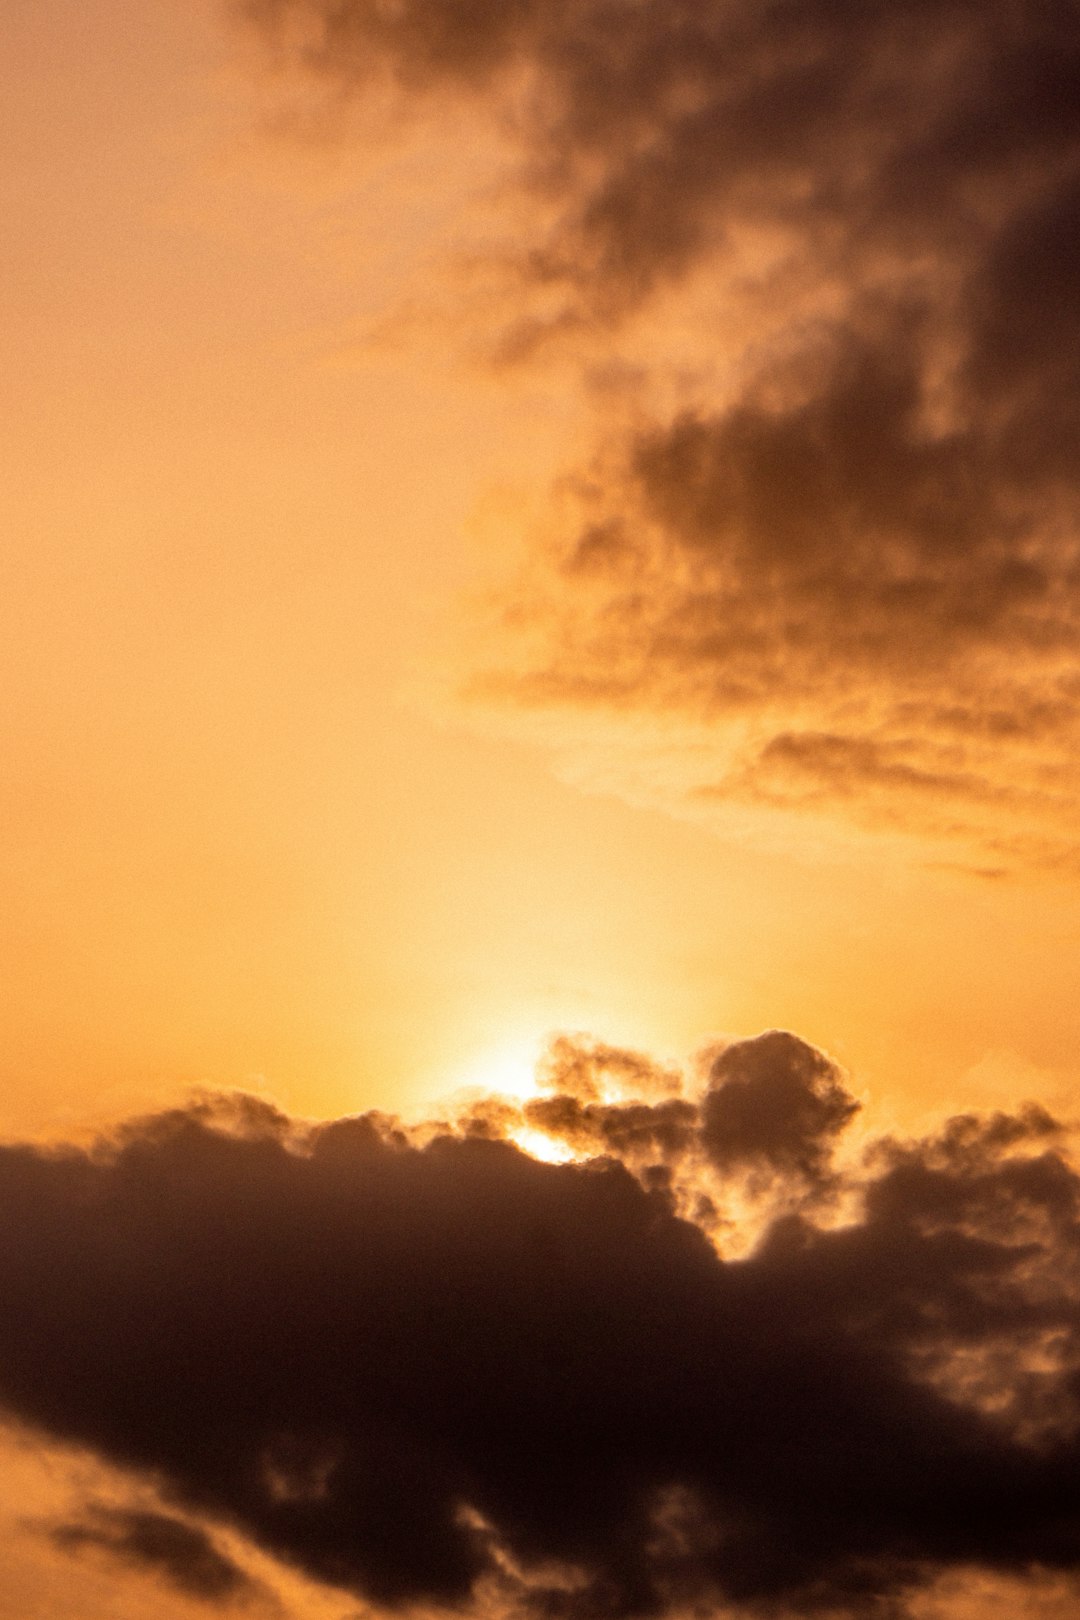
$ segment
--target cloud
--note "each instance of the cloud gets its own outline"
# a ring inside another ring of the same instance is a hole
[[[709,1159],[721,1173],[742,1166],[764,1168],[775,1176],[816,1186],[829,1181],[832,1144],[858,1111],[858,1105],[842,1084],[836,1066],[821,1053],[787,1032],[772,1031],[755,1040],[732,1043],[720,1051],[710,1067],[708,1087],[701,1106],[701,1139]]]
[[[575,716],[609,715],[611,748],[642,754],[641,729],[623,746],[618,728],[630,716],[645,717],[676,756],[658,795],[704,814],[742,805],[846,817],[874,829],[897,828],[1002,859],[1076,863],[1075,814],[1079,791],[1076,652],[1080,643],[1079,484],[1064,451],[1080,418],[1080,396],[1048,376],[1000,421],[981,382],[948,428],[929,426],[919,329],[906,316],[874,334],[831,339],[809,375],[770,391],[762,383],[725,409],[697,406],[623,433],[563,497],[564,516],[511,594],[487,670],[473,685],[473,696],[519,709],[562,712],[572,738]]]
[[[946,254],[962,268],[1029,205],[1067,186],[1076,154],[1075,90],[1080,48],[1075,9],[1063,0],[1021,14],[1006,0],[904,0],[888,8],[840,0],[707,0],[692,4],[655,0],[405,0],[243,0],[233,8],[260,29],[280,54],[339,92],[367,95],[375,79],[390,79],[406,99],[454,93],[496,104],[525,158],[521,177],[549,207],[536,210],[538,237],[522,251],[522,268],[535,282],[564,284],[576,319],[626,313],[700,260],[730,252],[741,225],[763,226],[783,240],[785,263],[810,249],[814,273],[856,260],[879,278],[926,275],[926,257]],[[1066,272],[1052,289],[1067,302],[1074,292]]]
[[[609,1131],[605,1156],[556,1166],[468,1130],[409,1133],[373,1115],[305,1127],[263,1107],[224,1100],[137,1121],[91,1149],[10,1145],[0,1149],[0,1400],[19,1419],[157,1481],[165,1516],[97,1516],[65,1533],[168,1571],[230,1579],[174,1510],[230,1525],[308,1575],[380,1606],[506,1606],[554,1616],[662,1615],[705,1604],[747,1614],[881,1613],[943,1575],[1080,1575],[1079,1186],[1058,1125],[1041,1111],[956,1120],[923,1141],[877,1143],[850,1220],[818,1219],[805,1204],[774,1219],[743,1258],[723,1260],[699,1226],[675,1213],[676,1157],[667,1182],[622,1164]],[[774,1033],[715,1053],[701,1104],[713,1160],[762,1162],[798,1183],[819,1173],[852,1106],[831,1063],[793,1036]]]
[[[774,1218],[780,1209],[805,1208],[834,1194],[841,1182],[832,1160],[841,1134],[860,1109],[836,1063],[791,1033],[773,1030],[753,1039],[720,1043],[699,1056],[700,1083],[695,1084],[675,1068],[655,1065],[643,1054],[578,1037],[557,1036],[537,1069],[543,1094],[515,1106],[503,1100],[481,1101],[461,1122],[466,1130],[511,1137],[523,1126],[582,1156],[609,1155],[635,1172],[649,1188],[663,1188],[680,1212],[708,1227],[713,1238],[738,1236],[744,1244],[763,1220]],[[739,1208],[738,1232],[726,1207],[735,1199]]]
[[[253,0],[242,9],[283,54],[336,94],[363,98],[380,79],[408,106],[461,98],[497,118],[524,199],[500,346],[523,357],[556,338],[587,374],[638,354],[633,411],[603,395],[593,454],[566,475],[548,528],[471,694],[510,713],[562,716],[565,742],[583,716],[608,778],[629,787],[643,752],[635,715],[656,726],[653,798],[721,820],[747,806],[907,831],[985,867],[1028,861],[1075,866],[1080,490],[1080,17],[1070,0],[1020,8],[1008,0],[901,0],[887,7],[848,0],[470,0]]]
[[[50,1531],[52,1541],[63,1550],[77,1552],[87,1547],[99,1549],[125,1565],[157,1573],[182,1594],[214,1604],[253,1597],[261,1589],[239,1566],[219,1550],[205,1531],[173,1516],[155,1511],[107,1508],[92,1504],[85,1519],[60,1524]]]
[[[663,1166],[677,1163],[686,1170],[700,1145],[700,1113],[698,1104],[683,1095],[684,1077],[675,1066],[657,1064],[644,1054],[597,1041],[563,1035],[552,1039],[536,1070],[542,1094],[521,1104],[516,1113],[521,1124],[584,1156],[609,1155],[639,1171],[646,1168],[655,1175]],[[517,1120],[513,1109],[504,1115],[498,1134],[512,1133]]]

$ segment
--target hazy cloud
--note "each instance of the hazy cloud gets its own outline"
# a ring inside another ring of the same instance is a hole
[[[625,715],[647,715],[666,736],[667,766],[654,769],[654,796],[711,815],[742,804],[846,818],[968,846],[981,865],[1023,859],[1075,863],[1080,480],[1080,15],[1071,0],[1022,7],[1009,0],[693,0],[399,0],[256,0],[243,8],[286,57],[338,94],[364,96],[378,78],[406,103],[454,94],[497,114],[530,206],[517,247],[504,351],[523,354],[559,334],[585,369],[650,331],[632,412],[601,413],[596,451],[570,478],[473,695],[517,710],[609,717],[614,755]]]
[[[879,1143],[861,1189],[861,1211],[842,1226],[795,1213],[774,1220],[743,1259],[722,1260],[699,1227],[675,1214],[676,1155],[666,1179],[631,1173],[605,1123],[604,1157],[563,1165],[538,1162],[507,1142],[461,1134],[411,1135],[371,1115],[305,1128],[261,1106],[224,1103],[145,1119],[89,1151],[11,1145],[0,1150],[0,1397],[16,1417],[154,1477],[175,1506],[227,1523],[316,1578],[388,1606],[503,1603],[572,1616],[664,1614],[702,1603],[758,1613],[871,1612],[947,1572],[1080,1574],[1080,1271],[1080,1183],[1046,1114],[960,1119],[926,1141]],[[699,1102],[714,1162],[763,1162],[797,1184],[821,1173],[852,1104],[829,1061],[793,1037],[776,1033],[717,1052]],[[230,1583],[228,1567],[172,1514],[96,1516],[63,1532],[71,1545],[93,1542],[182,1579]],[[663,1113],[673,1099],[654,1096],[637,1104]]]
[[[874,827],[897,826],[1011,857],[1076,861],[1075,809],[1080,792],[1077,653],[1080,625],[1075,431],[1080,395],[1049,375],[995,407],[989,386],[975,385],[949,426],[929,426],[921,330],[906,312],[882,332],[827,342],[810,376],[771,391],[762,381],[727,408],[688,407],[667,423],[635,426],[564,495],[565,518],[512,598],[489,669],[473,693],[524,708],[642,716],[688,728],[691,736],[659,794],[704,809],[751,804],[848,816]]]

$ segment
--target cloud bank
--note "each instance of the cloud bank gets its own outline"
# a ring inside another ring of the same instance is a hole
[[[495,115],[515,150],[526,232],[512,253],[514,315],[503,348],[527,356],[554,339],[586,369],[651,333],[633,410],[602,411],[593,452],[571,471],[474,694],[507,709],[609,721],[614,753],[626,717],[646,717],[667,740],[692,732],[657,793],[706,814],[744,805],[841,817],[980,851],[980,859],[1076,864],[1080,358],[1080,17],[1070,0],[1025,7],[1010,0],[693,0],[249,0],[244,13],[315,81],[356,97],[388,82],[406,105],[463,97]]]
[[[841,1176],[832,1149],[856,1107],[830,1060],[778,1031],[713,1053],[697,1091],[663,1094],[664,1072],[609,1048],[564,1044],[550,1070],[575,1084],[543,1095],[604,1151],[575,1163],[543,1163],[494,1135],[490,1117],[412,1132],[374,1114],[306,1127],[253,1100],[221,1099],[133,1122],[93,1148],[0,1148],[0,1401],[18,1419],[159,1481],[163,1516],[88,1517],[62,1534],[158,1567],[208,1600],[238,1595],[239,1574],[176,1511],[235,1528],[311,1576],[378,1606],[497,1609],[564,1617],[672,1615],[700,1605],[750,1615],[885,1614],[943,1574],[1080,1576],[1080,1204],[1061,1129],[1041,1111],[954,1120],[926,1140],[878,1143],[856,1181]],[[725,1260],[707,1236],[716,1201],[701,1197],[701,1174],[770,1210],[750,1251]],[[628,1082],[635,1064],[658,1082],[644,1089]],[[839,1182],[853,1207],[836,1221]]]

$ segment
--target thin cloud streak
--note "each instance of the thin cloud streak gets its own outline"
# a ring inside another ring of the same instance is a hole
[[[214,1605],[232,1601],[246,1602],[266,1595],[255,1581],[215,1545],[205,1530],[168,1514],[150,1510],[106,1507],[91,1503],[82,1518],[57,1524],[49,1532],[50,1538],[60,1550],[75,1553],[91,1548],[132,1569],[151,1571],[183,1595]]]

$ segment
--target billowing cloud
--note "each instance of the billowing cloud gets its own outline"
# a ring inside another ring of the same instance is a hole
[[[595,453],[566,481],[560,510],[506,616],[505,637],[473,691],[512,709],[607,719],[616,756],[627,715],[650,718],[660,735],[655,795],[717,817],[746,805],[845,818],[977,850],[980,863],[1076,862],[1080,363],[1080,18],[1071,0],[1021,8],[1008,0],[899,0],[888,7],[847,0],[399,0],[250,0],[242,9],[317,81],[361,97],[378,77],[408,102],[455,94],[492,110],[518,154],[517,176],[532,207],[516,249],[508,350],[524,354],[554,335],[588,368],[650,332],[634,410],[600,423]]]
[[[710,1161],[721,1173],[746,1164],[790,1180],[816,1184],[828,1178],[831,1151],[836,1138],[858,1111],[858,1105],[843,1085],[835,1066],[822,1054],[785,1031],[771,1031],[755,1040],[732,1043],[720,1051],[710,1067],[708,1088],[701,1105],[701,1139]]]
[[[647,1187],[664,1189],[679,1211],[709,1228],[711,1236],[746,1243],[764,1220],[829,1199],[839,1190],[840,1178],[833,1161],[840,1134],[860,1110],[838,1067],[825,1055],[789,1032],[773,1030],[751,1040],[723,1042],[699,1055],[700,1082],[696,1084],[675,1068],[655,1065],[643,1054],[580,1038],[556,1037],[538,1068],[539,1095],[516,1105],[503,1101],[481,1101],[458,1122],[466,1131],[513,1138],[524,1129],[580,1156],[612,1156],[636,1173]]]
[[[1080,1185],[1057,1124],[1041,1111],[955,1120],[926,1140],[877,1143],[843,1223],[801,1205],[769,1222],[748,1254],[728,1260],[675,1208],[680,1156],[669,1153],[666,1178],[620,1162],[612,1130],[604,1156],[554,1165],[476,1131],[410,1132],[372,1115],[305,1127],[260,1104],[223,1100],[136,1121],[91,1149],[10,1145],[0,1150],[0,1400],[19,1419],[154,1479],[166,1498],[161,1518],[96,1518],[66,1534],[177,1571],[229,1578],[187,1520],[228,1525],[317,1579],[388,1607],[504,1606],[572,1617],[676,1614],[701,1605],[747,1614],[881,1613],[944,1574],[1080,1576]],[[714,1163],[760,1163],[800,1184],[821,1172],[852,1105],[832,1064],[792,1036],[773,1034],[715,1052],[696,1101]],[[637,1104],[662,1111],[673,1099],[652,1091]],[[620,1064],[601,1048],[594,1081]]]

